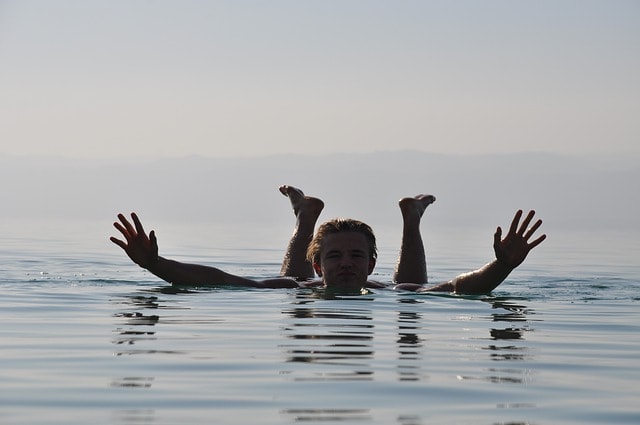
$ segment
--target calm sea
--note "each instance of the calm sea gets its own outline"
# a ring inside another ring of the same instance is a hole
[[[328,424],[640,424],[640,252],[637,232],[554,232],[509,279],[490,296],[474,297],[411,294],[382,290],[363,296],[326,299],[309,290],[264,290],[223,288],[172,292],[167,285],[130,263],[107,239],[112,233],[109,222],[89,223],[14,221],[0,225],[0,424],[282,424],[310,422]],[[242,229],[225,226],[167,226],[158,231],[162,253],[177,259],[216,265],[230,272],[256,277],[277,275],[287,233],[276,235],[275,229]],[[491,233],[477,237],[462,230],[434,230],[427,243],[431,278],[434,283],[481,265],[491,258]],[[397,247],[395,237],[382,231],[377,280],[390,280]]]

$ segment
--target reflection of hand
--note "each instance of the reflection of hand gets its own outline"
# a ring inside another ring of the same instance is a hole
[[[536,212],[531,209],[520,226],[519,224],[523,211],[518,209],[511,224],[509,231],[504,239],[501,239],[502,235],[502,229],[498,227],[494,236],[494,249],[497,261],[513,269],[520,265],[525,259],[530,251],[539,244],[546,238],[545,233],[541,236],[529,243],[529,240],[542,223],[542,220],[538,219],[529,229],[527,229]]]
[[[118,218],[121,222],[115,222],[114,227],[120,231],[125,238],[126,242],[114,237],[109,238],[111,241],[122,248],[133,262],[146,269],[151,267],[158,261],[158,246],[156,236],[153,230],[147,235],[137,215],[133,212],[131,216],[134,225],[122,214],[118,214]]]

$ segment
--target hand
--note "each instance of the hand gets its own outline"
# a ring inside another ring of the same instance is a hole
[[[527,229],[536,212],[531,209],[520,226],[519,224],[523,211],[519,209],[515,214],[508,233],[504,239],[501,239],[502,233],[502,229],[498,227],[494,236],[494,249],[497,261],[513,269],[520,265],[525,259],[530,251],[546,239],[546,235],[544,234],[529,243],[529,240],[542,223],[540,219],[535,222],[531,228]]]
[[[125,238],[126,242],[114,237],[109,238],[111,241],[122,248],[133,262],[146,269],[151,267],[158,261],[158,246],[156,237],[153,229],[147,236],[141,223],[137,215],[133,212],[131,215],[135,228],[127,219],[123,214],[118,214],[119,222],[114,222],[114,227],[120,231]]]

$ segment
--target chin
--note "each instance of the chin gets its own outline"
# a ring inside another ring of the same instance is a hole
[[[336,286],[330,287],[325,287],[325,292],[332,295],[363,295],[369,292],[366,288],[358,287],[352,287]]]
[[[346,293],[353,294],[360,294],[365,287],[365,283],[351,281],[347,282],[341,281],[328,286],[327,284],[326,288],[334,292]]]

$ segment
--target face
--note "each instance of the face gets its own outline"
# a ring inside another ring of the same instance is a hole
[[[317,274],[321,276],[326,286],[332,288],[350,291],[358,291],[364,287],[367,281],[367,277],[371,274],[375,266],[375,260],[370,259],[368,244],[365,236],[357,232],[343,232],[326,235],[322,243],[320,254],[320,264],[314,264],[314,268]]]

